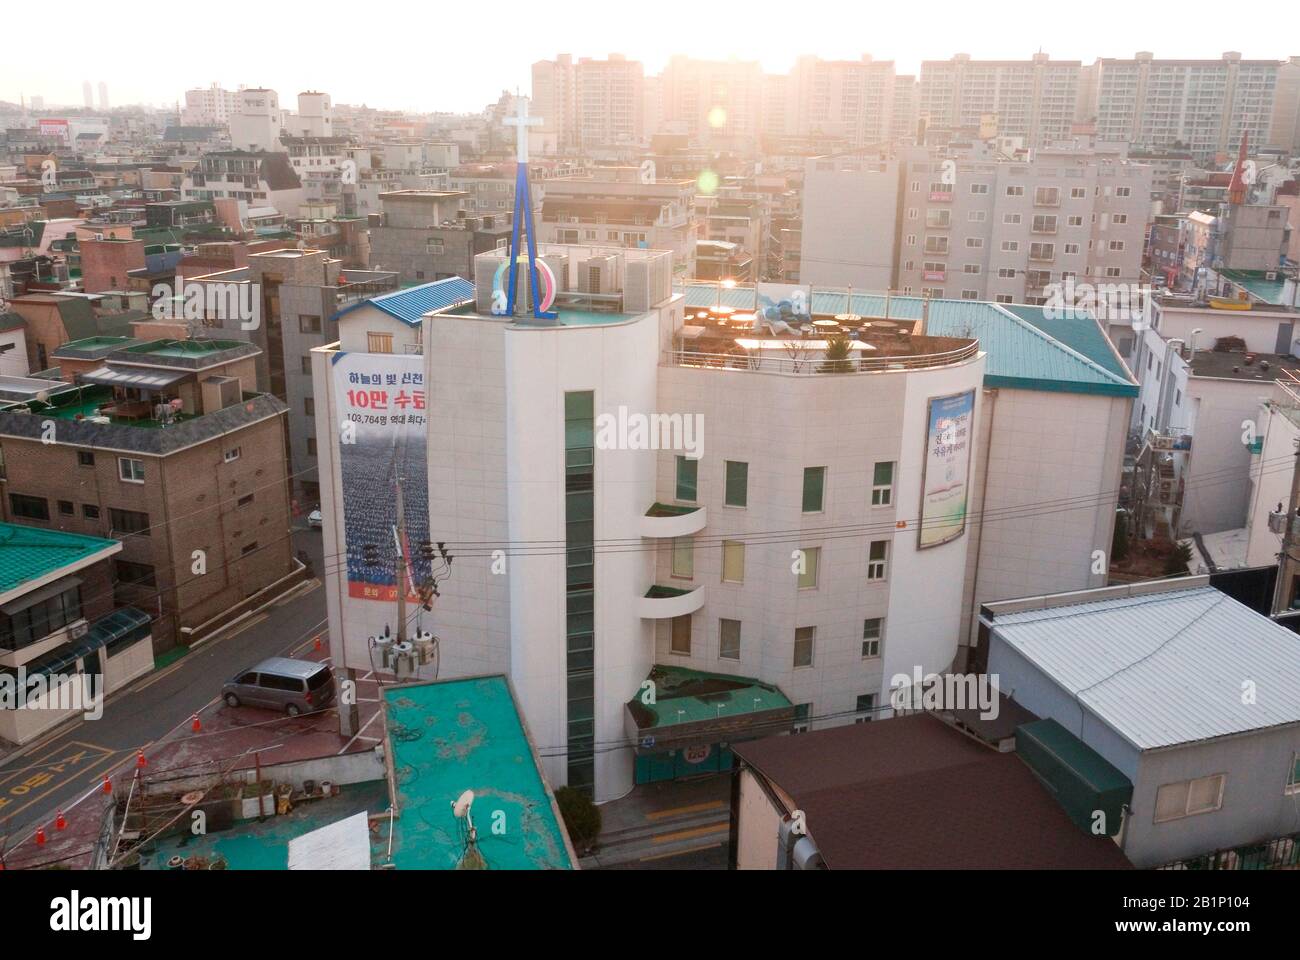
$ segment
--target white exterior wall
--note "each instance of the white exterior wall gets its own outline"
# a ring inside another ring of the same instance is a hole
[[[989,471],[980,514],[984,521],[978,555],[970,558],[972,576],[976,576],[975,605],[1001,600],[1105,586],[1131,398],[1001,388],[993,401],[984,403],[983,425],[976,424],[981,444],[989,443],[988,430],[993,429],[988,455]],[[1107,558],[1100,574],[1093,574],[1093,551],[1103,550]]]
[[[699,469],[698,502],[707,510],[708,524],[699,535],[708,545],[695,550],[694,576],[689,582],[671,577],[671,539],[658,548],[658,582],[682,588],[703,586],[706,603],[693,619],[691,655],[672,654],[668,621],[657,629],[656,662],[757,678],[778,685],[794,703],[809,703],[811,716],[841,715],[838,722],[849,721],[859,695],[875,693],[879,707],[887,702],[888,680],[896,673],[943,671],[955,659],[962,612],[962,586],[969,532],[953,542],[920,551],[916,544],[928,399],[976,389],[975,423],[980,420],[978,393],[984,370],[983,355],[958,366],[911,372],[807,376],[667,367],[660,369],[659,411],[704,416],[704,452]],[[721,583],[722,539],[751,540],[768,540],[746,545],[744,584]],[[724,506],[726,460],[748,462],[747,508]],[[826,466],[823,513],[802,514],[803,469]],[[894,502],[886,508],[870,507],[874,463],[895,462]],[[800,590],[792,566],[795,549],[821,547],[817,588]],[[861,651],[864,618],[886,618],[881,658],[863,659]],[[720,617],[741,621],[741,659],[719,658]],[[877,583],[865,579],[870,541],[890,540],[886,580]],[[676,452],[659,454],[658,501],[674,503]],[[813,666],[794,668],[793,653],[796,627],[815,627]],[[972,449],[971,477],[980,451]]]
[[[1187,393],[1191,403],[1189,432],[1194,437],[1187,469],[1186,482],[1180,526],[1183,532],[1209,534],[1242,527],[1248,513],[1252,456],[1243,438],[1246,421],[1254,423],[1262,400],[1271,393],[1271,385],[1249,381],[1193,376],[1187,381]]]
[[[543,328],[514,325],[506,330],[506,466],[510,538],[515,542],[555,545],[510,560],[511,634],[511,678],[529,727],[541,751],[563,747],[567,742],[566,663],[564,393],[593,390],[595,417],[616,413],[620,404],[633,411],[655,411],[659,329],[657,310],[622,324]],[[653,663],[652,622],[640,619],[638,601],[652,585],[652,553],[634,549],[597,550],[594,575],[595,695],[595,740],[599,745],[624,738],[624,705],[639,689]],[[639,543],[641,517],[654,501],[654,450],[595,450],[595,542]],[[630,750],[597,751],[595,758],[596,801],[620,797],[633,787],[633,758]],[[551,783],[568,781],[564,755],[542,759]]]
[[[1258,434],[1263,440],[1262,453],[1251,457],[1249,488],[1248,540],[1246,562],[1247,567],[1272,565],[1278,562],[1281,551],[1281,535],[1268,530],[1268,515],[1280,502],[1284,510],[1288,509],[1296,445],[1300,433],[1294,421],[1272,404],[1261,404],[1257,418]]]
[[[861,291],[884,291],[893,288],[899,199],[899,161],[854,156],[809,158],[805,168],[800,279],[805,284],[842,287],[850,285]]]
[[[1212,349],[1217,338],[1231,336],[1241,337],[1245,342],[1247,351],[1264,354],[1275,354],[1279,338],[1279,326],[1291,327],[1298,317],[1293,313],[1255,309],[1245,311],[1184,308],[1157,304],[1155,325],[1164,338],[1181,338],[1190,343],[1192,329],[1199,328],[1202,332],[1196,338],[1197,349]],[[1297,332],[1293,328],[1289,337],[1294,351],[1300,351],[1300,345],[1293,343]]]

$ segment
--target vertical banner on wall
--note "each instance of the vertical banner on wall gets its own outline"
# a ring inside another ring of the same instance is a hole
[[[348,589],[351,598],[396,602],[397,552],[400,548],[407,562],[407,599],[417,601],[417,587],[430,576],[431,560],[421,557],[420,544],[429,540],[427,465],[427,410],[422,357],[418,355],[345,353],[335,355],[333,370],[336,409],[342,422],[338,453],[342,486]],[[397,532],[396,483],[400,477],[404,510],[404,530]]]
[[[972,429],[975,392],[971,390],[960,394],[931,398],[928,402],[926,446],[923,462],[921,507],[917,548],[922,549],[939,545],[960,537],[965,531],[968,500],[969,465],[973,436]]]

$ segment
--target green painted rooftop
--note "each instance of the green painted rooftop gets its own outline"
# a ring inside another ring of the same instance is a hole
[[[1224,278],[1244,289],[1254,297],[1266,303],[1279,306],[1293,306],[1290,300],[1284,297],[1286,290],[1286,278],[1281,271],[1258,271],[1222,269],[1217,272]],[[1270,273],[1274,279],[1269,279]]]
[[[1098,322],[1089,318],[1049,320],[1040,307],[979,301],[931,299],[925,333],[934,336],[975,337],[986,354],[985,386],[1137,397],[1138,386],[1111,348]],[[872,319],[917,320],[922,319],[925,300],[910,296],[871,294],[813,290],[811,305],[813,315],[857,314],[868,321]],[[755,310],[756,294],[754,287],[719,288],[716,283],[693,283],[682,289],[688,309],[711,306],[719,302],[743,310]]]
[[[63,568],[117,545],[117,541],[48,529],[4,523],[0,523],[0,594],[14,590],[26,583],[54,573]]]
[[[660,730],[678,724],[709,721],[791,707],[791,701],[774,685],[750,678],[711,673],[673,666],[655,665],[648,678],[654,685],[654,703],[646,704],[640,694],[626,704],[640,730]]]
[[[198,356],[246,346],[246,341],[228,340],[163,340],[149,341],[126,347],[128,352],[165,357],[187,357]]]
[[[453,804],[468,789],[475,793],[471,813],[477,832],[477,847],[488,869],[572,869],[574,864],[548,788],[538,768],[509,685],[503,675],[386,687],[383,691],[387,748],[393,765],[398,816],[394,825],[392,861],[397,869],[457,869],[466,850],[466,824],[453,814]]]

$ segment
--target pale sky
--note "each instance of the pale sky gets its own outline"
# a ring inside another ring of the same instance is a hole
[[[506,89],[529,93],[531,63],[562,53],[600,58],[613,51],[644,62],[647,74],[657,73],[674,52],[702,58],[758,60],[767,72],[785,72],[797,56],[807,53],[830,59],[894,59],[899,73],[916,73],[922,59],[945,59],[960,51],[982,59],[1023,59],[1040,49],[1059,59],[1093,60],[1099,56],[1130,57],[1139,50],[1152,50],[1157,57],[1217,59],[1227,49],[1249,58],[1278,59],[1300,53],[1300,34],[1285,24],[1284,4],[1268,13],[1235,15],[1221,4],[1187,0],[1172,7],[1133,0],[1004,0],[925,0],[921,2],[854,3],[850,0],[749,0],[716,4],[699,0],[570,0],[542,5],[509,0],[420,4],[224,2],[120,8],[88,0],[62,0],[55,20],[38,4],[11,4],[0,16],[0,32],[12,38],[0,56],[0,101],[41,94],[49,104],[81,105],[83,80],[107,82],[111,105],[174,103],[186,89],[217,82],[232,91],[240,85],[274,88],[291,109],[300,90],[315,89],[330,93],[335,102],[405,110],[479,111]]]

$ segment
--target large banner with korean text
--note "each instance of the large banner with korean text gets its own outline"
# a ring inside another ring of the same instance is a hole
[[[918,548],[922,549],[939,545],[960,537],[965,531],[968,501],[968,487],[975,394],[972,390],[960,394],[931,398],[928,403],[926,447],[923,463],[922,492],[919,522]]]
[[[341,421],[338,454],[342,483],[348,589],[350,597],[385,602],[396,602],[398,549],[405,556],[408,574],[406,586],[408,600],[418,601],[417,587],[429,578],[431,561],[421,555],[421,544],[428,541],[427,410],[422,357],[418,355],[342,353],[335,355],[333,369],[335,405]],[[402,532],[397,531],[396,486],[400,478],[405,519]]]

